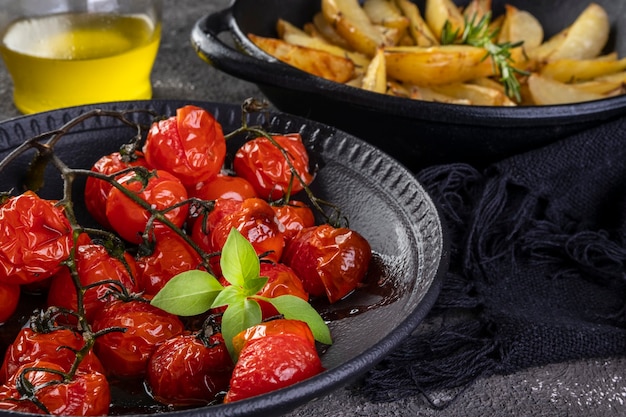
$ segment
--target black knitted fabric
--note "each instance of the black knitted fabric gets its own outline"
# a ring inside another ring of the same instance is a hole
[[[607,358],[626,354],[626,118],[620,118],[534,151],[512,157],[480,170],[466,164],[452,164],[425,168],[417,177],[435,200],[450,231],[451,263],[442,292],[427,321],[429,325],[420,327],[405,343],[365,377],[359,389],[373,402],[388,401],[437,390],[466,387],[481,376],[512,373],[530,367],[585,358]]]

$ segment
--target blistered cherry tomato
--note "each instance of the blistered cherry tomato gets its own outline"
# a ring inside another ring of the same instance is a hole
[[[44,280],[57,272],[61,267],[61,262],[68,258],[73,243],[72,236],[72,229],[62,209],[55,206],[55,202],[42,199],[33,192],[28,191],[18,196],[9,198],[7,202],[0,206],[0,282],[21,285]]]
[[[308,325],[304,321],[289,319],[276,319],[260,323],[247,329],[242,331],[235,336],[232,341],[234,350],[238,355],[241,351],[246,343],[252,340],[273,335],[286,334],[290,334],[303,338],[302,343],[315,347],[315,339]]]
[[[54,362],[39,360],[22,365],[7,382],[7,386],[15,386],[17,378],[21,375],[34,386],[35,396],[39,405],[38,413],[48,413],[52,415],[87,416],[100,416],[108,414],[111,399],[109,383],[103,373],[91,371],[87,372],[79,371],[68,381],[64,381],[62,376],[56,372],[68,372]]]
[[[84,198],[87,210],[96,221],[105,228],[111,228],[110,224],[106,216],[105,207],[109,192],[113,186],[109,182],[89,176],[86,181]],[[110,175],[130,167],[141,166],[147,167],[148,166],[143,155],[139,153],[131,156],[122,156],[119,152],[115,152],[102,157],[92,166],[91,171],[107,175]]]
[[[197,184],[189,190],[189,195],[203,200],[212,201],[222,198],[231,199],[242,201],[248,198],[257,197],[254,187],[245,179],[241,177],[221,174],[208,181]]]
[[[324,370],[315,347],[303,342],[302,337],[291,334],[278,334],[252,339],[245,344],[241,351],[230,381],[230,387],[223,402],[229,403],[276,390],[304,380],[318,374]]]
[[[197,251],[193,248],[179,235],[170,228],[162,225],[157,225],[154,230],[153,236],[154,240],[154,245],[152,253],[148,255],[137,257],[137,263],[140,274],[140,287],[145,294],[154,295],[173,277],[178,274],[189,270],[202,268],[202,260]]]
[[[283,225],[278,221],[272,208],[264,199],[250,198],[241,202],[234,200],[225,200],[217,209],[222,210],[210,215],[207,223],[200,219],[194,225],[192,233],[192,239],[205,248],[209,253],[221,251],[232,228],[237,229],[252,245],[258,255],[267,253],[267,259],[277,262],[280,258],[284,247]],[[212,258],[213,271],[218,271],[218,265],[213,264],[219,261],[219,255]]]
[[[154,123],[148,133],[143,150],[148,163],[155,168],[165,170],[175,175],[187,186],[194,186],[198,183],[209,180],[217,175],[220,171],[224,162],[226,153],[226,144],[221,126],[211,114],[203,109],[192,105],[188,105],[177,109],[175,116]]]
[[[88,322],[92,321],[96,313],[104,304],[112,299],[111,291],[122,292],[123,288],[129,293],[139,292],[139,286],[137,282],[138,274],[134,257],[127,252],[123,254],[123,260],[110,255],[104,246],[88,242],[84,244],[79,244],[76,250],[75,262],[81,285],[91,287],[83,293],[83,301],[85,318]],[[66,308],[72,311],[78,312],[77,292],[68,267],[63,267],[52,279],[48,293],[47,302],[48,306],[54,306]],[[99,282],[104,282],[99,285],[93,285]]]
[[[344,297],[356,288],[365,277],[371,257],[371,248],[367,240],[355,231],[347,228],[336,228],[327,224],[324,224],[301,230],[295,238],[288,243],[282,260],[295,271],[297,276],[302,280],[304,287],[311,296],[320,296],[325,294],[331,303],[335,302]]]
[[[294,178],[290,167],[285,155],[287,155],[296,172],[307,185],[311,183],[313,178],[309,170],[309,157],[300,134],[294,134],[271,136],[284,149],[285,154],[265,137],[259,137],[247,142],[236,152],[233,165],[236,174],[248,180],[253,186],[260,197],[276,200],[284,196],[291,182],[291,195],[295,194],[303,189],[303,185],[298,179]]]
[[[310,207],[305,202],[294,200],[292,200],[287,204],[272,206],[278,219],[285,227],[284,237],[286,241],[291,240],[301,229],[315,226],[315,220],[314,215]]]
[[[21,286],[16,284],[8,284],[0,282],[0,324],[6,322],[15,312],[17,308],[19,301],[21,293]]]
[[[84,347],[85,341],[80,333],[61,328],[47,332],[38,332],[27,327],[20,330],[16,338],[6,351],[0,372],[0,381],[5,382],[23,365],[39,360],[44,360],[58,364],[66,373],[70,370],[76,359],[76,352]],[[83,358],[79,366],[82,371],[87,372],[93,371],[104,372],[103,366],[92,350]]]
[[[164,342],[157,347],[150,358],[146,379],[151,395],[158,401],[165,404],[176,406],[196,406],[209,404],[215,401],[219,395],[227,390],[232,370],[234,365],[224,343],[222,335],[218,333],[206,339],[197,334],[185,334],[174,337]]]
[[[107,374],[119,377],[132,378],[144,376],[149,358],[157,344],[183,333],[184,325],[178,317],[153,306],[148,301],[133,300],[129,301],[115,300],[105,305],[96,315],[93,322],[93,330],[97,332],[109,328],[125,328],[125,331],[111,331],[97,338],[95,345],[95,352],[107,371]]]
[[[302,282],[291,268],[284,264],[276,263],[262,262],[260,265],[260,276],[268,277],[268,282],[258,294],[265,297],[274,298],[283,295],[292,295],[300,298],[305,301],[309,300],[308,292],[305,290]],[[278,311],[269,303],[262,300],[258,300],[262,310],[263,317],[267,318],[278,315]]]
[[[169,208],[186,200],[188,196],[185,187],[175,176],[165,171],[157,170],[149,179],[145,187],[137,178],[135,173],[129,173],[119,178],[119,182],[126,188],[134,193],[141,199],[151,205],[154,209],[161,210]],[[113,229],[124,239],[132,243],[141,243],[143,234],[146,228],[150,215],[149,211],[142,208],[117,188],[113,188],[110,192],[106,204],[106,215]],[[166,212],[165,216],[178,227],[182,226],[186,219],[188,212],[188,205],[184,204]]]

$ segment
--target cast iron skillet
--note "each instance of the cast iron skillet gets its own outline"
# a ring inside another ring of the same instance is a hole
[[[316,377],[282,390],[235,403],[175,412],[160,409],[146,396],[141,395],[141,386],[135,391],[116,392],[112,412],[127,414],[147,414],[159,409],[166,416],[274,416],[284,413],[308,401],[318,398],[359,377],[378,362],[414,330],[432,306],[439,292],[442,278],[447,268],[448,256],[444,229],[435,206],[426,192],[412,175],[392,158],[355,137],[319,123],[283,114],[258,114],[250,116],[250,125],[264,125],[269,132],[300,132],[319,170],[312,190],[317,196],[338,204],[350,220],[350,226],[364,235],[369,241],[375,254],[364,287],[345,300],[331,307],[322,305],[323,317],[329,320],[334,343],[322,356],[326,371]],[[196,104],[212,112],[228,133],[241,125],[241,112],[238,106],[203,102],[171,101],[138,101],[79,107],[26,116],[0,123],[0,160],[4,158],[25,140],[41,133],[55,129],[82,113],[96,109],[151,109],[164,116],[174,115],[176,109],[186,104]],[[89,119],[77,127],[56,146],[57,155],[71,167],[89,168],[100,156],[118,150],[120,145],[129,141],[137,132],[110,118],[99,117]],[[21,190],[23,172],[33,156],[29,155],[17,159],[0,174],[0,190]],[[27,317],[20,314],[17,319],[0,327],[0,346],[3,352]],[[61,198],[61,180],[56,172],[49,168],[45,189],[39,194],[46,198]],[[79,219],[85,225],[91,223],[83,205],[77,204]],[[77,201],[81,201],[84,182],[79,181],[74,191]],[[22,300],[22,314],[30,314],[33,305]],[[238,145],[236,141],[227,143],[231,155]],[[137,116],[137,120],[148,121],[147,117]],[[15,413],[0,412],[15,417]]]
[[[193,45],[200,57],[218,69],[239,78],[255,83],[278,109],[323,122],[351,133],[379,147],[413,170],[432,164],[446,162],[466,162],[485,164],[513,154],[536,148],[617,116],[626,112],[626,96],[578,104],[520,108],[467,106],[426,102],[386,96],[335,83],[310,75],[279,62],[265,54],[248,40],[247,33],[276,37],[275,25],[279,17],[301,27],[320,9],[320,0],[234,0],[229,8],[202,18],[194,25],[191,35]],[[542,22],[547,37],[556,33],[572,22],[592,0],[493,0],[494,15],[502,14],[505,2],[534,14]],[[607,51],[617,51],[621,57],[626,56],[626,41],[624,35],[626,24],[626,2],[611,0],[597,0],[610,15],[612,32]],[[235,45],[220,35],[225,33],[232,35]],[[424,0],[418,1],[419,10],[424,10]],[[460,0],[457,4],[466,4],[468,0]]]

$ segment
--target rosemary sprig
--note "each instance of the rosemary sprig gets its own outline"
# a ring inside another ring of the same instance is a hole
[[[515,42],[495,43],[494,40],[497,37],[498,29],[490,30],[489,26],[491,19],[491,12],[484,14],[477,22],[475,15],[470,19],[465,18],[465,26],[461,34],[458,29],[453,31],[450,22],[446,21],[443,28],[441,36],[441,42],[443,45],[456,43],[469,45],[485,49],[487,53],[485,58],[491,57],[495,71],[500,77],[500,81],[503,85],[507,96],[514,99],[518,102],[521,102],[520,84],[516,74],[523,75],[528,75],[527,72],[514,67],[512,64],[514,61],[511,56],[511,50],[522,45],[523,41]]]

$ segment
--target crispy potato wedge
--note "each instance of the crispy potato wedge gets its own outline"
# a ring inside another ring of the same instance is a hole
[[[270,55],[281,61],[314,75],[336,82],[343,83],[353,78],[355,74],[354,63],[350,59],[334,55],[328,52],[291,44],[279,39],[262,37],[252,34],[248,34],[250,40],[261,49]]]
[[[453,84],[449,84],[430,87],[436,92],[459,99],[467,99],[472,105],[485,106],[515,106],[516,104],[501,91],[498,89],[488,87],[475,84],[463,83],[455,83]]]
[[[534,105],[551,105],[573,103],[596,100],[606,97],[603,95],[585,91],[568,84],[564,83],[536,74],[531,74],[528,78],[528,86]]]
[[[321,0],[322,12],[325,18],[335,29],[338,34],[342,36],[353,49],[373,58],[378,48],[384,46],[385,42],[382,34],[371,21],[365,12],[360,6],[357,0]]]
[[[386,93],[387,87],[387,82],[384,53],[382,48],[377,51],[377,52],[366,71],[362,80],[362,88],[366,90],[383,94]]]
[[[428,86],[462,82],[476,78],[493,75],[493,67],[491,59],[487,58],[484,49],[465,45],[445,45],[430,47],[391,47],[385,48],[385,55],[387,75],[400,81],[422,86]]]
[[[390,28],[394,28],[405,32],[409,25],[409,19],[403,15],[396,5],[393,0],[365,0],[363,3],[363,9],[373,23]]]
[[[349,51],[320,38],[310,36],[304,31],[298,28],[292,24],[280,18],[277,24],[277,31],[282,40],[291,44],[319,50],[325,51],[337,56],[348,58],[353,61],[356,70],[365,71],[371,60],[363,54],[356,52]]]
[[[605,46],[608,39],[610,28],[610,24],[607,13],[602,7],[595,3],[591,3],[578,17],[572,25],[567,29],[565,37],[563,39],[549,56],[549,60],[564,59],[588,59],[593,58],[599,55]]]
[[[314,15],[312,22],[315,27],[318,31],[325,39],[331,43],[346,49],[352,50],[352,47],[348,43],[345,38],[338,34],[333,26],[327,21],[322,12],[319,12]]]
[[[624,71],[626,70],[626,58],[618,60],[609,60],[603,56],[595,59],[583,59],[579,60],[571,59],[561,59],[551,61],[544,65],[540,72],[542,76],[548,77],[561,82],[570,83],[593,79],[602,76]]]
[[[459,9],[452,0],[427,0],[425,4],[425,20],[431,29],[431,30],[437,39],[441,39],[442,31],[446,22],[449,22],[451,31],[454,32],[458,30],[460,34],[464,30],[465,22],[464,17]]]
[[[433,33],[422,16],[420,11],[416,4],[408,0],[395,0],[396,5],[400,10],[408,19],[410,23],[408,29],[410,35],[415,45],[425,47],[439,45],[439,41]]]

